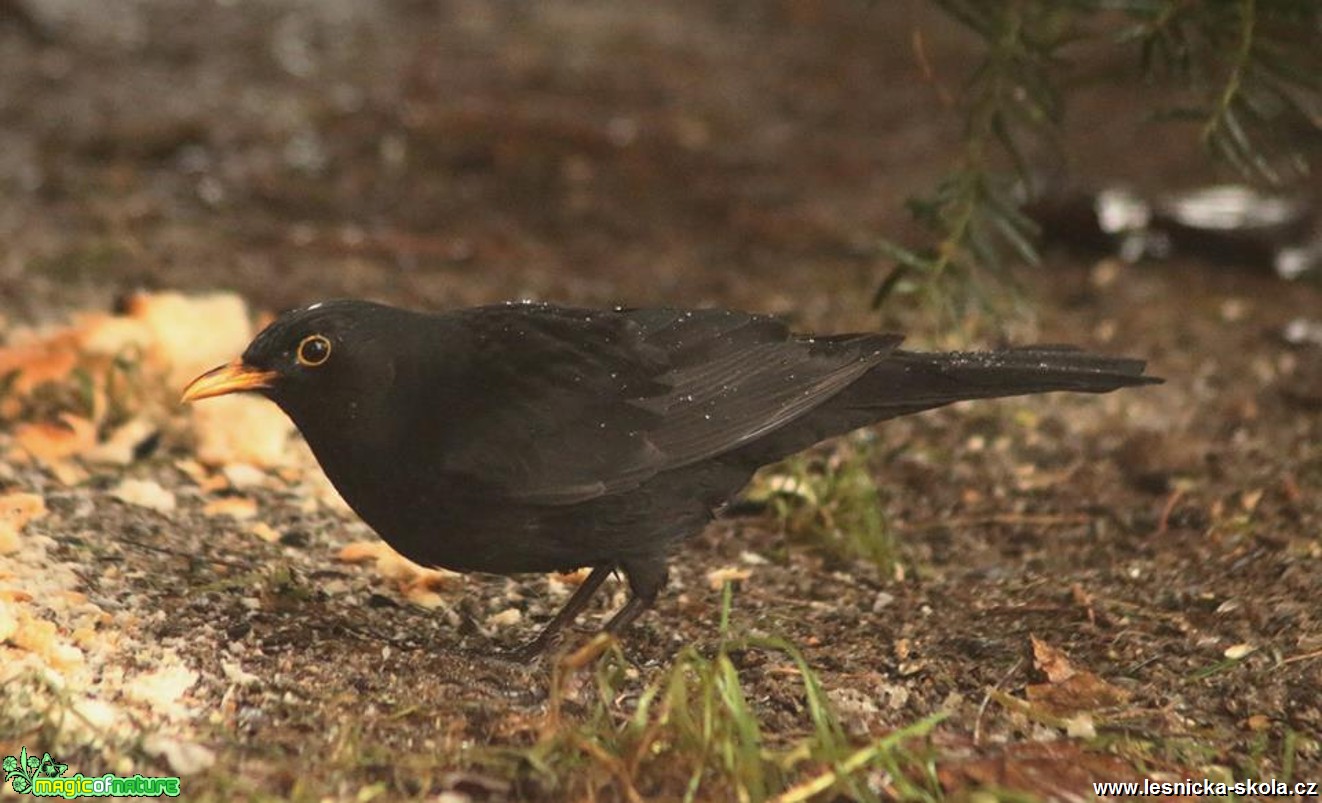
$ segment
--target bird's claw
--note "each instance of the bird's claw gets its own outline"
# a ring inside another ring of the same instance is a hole
[[[523,664],[530,664],[547,651],[562,641],[560,635],[548,637],[543,633],[529,642],[514,648],[498,652],[497,656],[506,661]]]

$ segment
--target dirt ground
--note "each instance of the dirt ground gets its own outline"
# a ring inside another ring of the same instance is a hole
[[[344,295],[437,309],[521,297],[587,304],[718,305],[781,313],[806,330],[906,330],[918,348],[1031,339],[1145,357],[1166,385],[1096,397],[1050,397],[966,405],[897,421],[814,455],[862,454],[900,553],[894,571],[786,535],[783,519],[753,504],[712,526],[674,559],[672,587],[623,644],[626,665],[604,710],[623,723],[684,647],[717,652],[722,595],[706,575],[719,567],[746,569],[730,607],[731,632],[775,634],[799,646],[857,746],[942,712],[946,718],[909,748],[931,769],[930,795],[1091,799],[1091,780],[1224,777],[1322,782],[1322,345],[1290,345],[1281,334],[1291,320],[1322,320],[1322,287],[1281,281],[1259,266],[1176,261],[1125,266],[1055,253],[1020,274],[1033,315],[951,322],[916,304],[870,311],[869,294],[887,267],[875,240],[913,235],[902,204],[946,170],[959,123],[914,63],[912,33],[921,29],[939,80],[957,88],[971,42],[916,3],[481,2],[244,0],[100,4],[35,0],[0,6],[0,307],[5,330],[58,324],[79,311],[115,309],[132,290],[236,291],[258,312]],[[553,697],[577,723],[595,710],[592,669],[557,677],[554,660],[525,668],[490,655],[531,635],[568,593],[559,579],[472,577],[444,581],[423,606],[383,572],[339,560],[343,546],[372,538],[350,512],[317,500],[315,471],[270,476],[242,487],[272,539],[255,537],[252,524],[205,513],[218,496],[178,466],[194,454],[189,412],[171,409],[157,420],[160,436],[125,466],[86,466],[71,485],[39,464],[6,459],[0,491],[39,493],[50,511],[23,529],[20,551],[0,557],[0,594],[23,616],[49,622],[80,654],[34,664],[11,634],[0,706],[0,752],[49,751],[75,771],[182,775],[186,795],[200,799],[678,799],[692,770],[654,765],[631,781],[604,755],[537,766]],[[1144,123],[1133,90],[1096,88],[1082,97],[1067,133],[1075,176],[1160,190],[1212,178],[1188,132]],[[735,653],[739,680],[770,745],[787,746],[810,732],[801,675],[782,654],[752,648]],[[124,478],[155,482],[178,502],[170,511],[121,501]],[[593,623],[624,600],[617,582],[593,610]],[[897,787],[877,769],[867,781],[883,797]]]

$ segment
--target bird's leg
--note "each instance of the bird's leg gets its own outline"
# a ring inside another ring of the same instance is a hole
[[[582,582],[562,608],[533,640],[506,654],[508,658],[524,663],[529,662],[557,641],[561,630],[572,623],[584,610],[595,593],[614,569],[609,565],[594,566],[586,579]]]
[[[643,613],[651,607],[668,579],[668,569],[662,559],[642,562],[625,561],[619,564],[630,585],[631,596],[626,603],[605,625],[604,630],[617,636]]]

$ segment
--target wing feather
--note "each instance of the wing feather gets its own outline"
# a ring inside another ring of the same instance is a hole
[[[444,454],[445,470],[469,475],[512,501],[552,505],[570,504],[634,488],[660,472],[681,468],[740,447],[797,419],[853,383],[898,346],[898,336],[870,335],[812,339],[793,336],[783,324],[771,318],[738,312],[654,309],[602,312],[545,306],[479,309],[473,328],[487,333],[467,370],[485,389],[485,397],[505,401],[465,415],[463,448]]]

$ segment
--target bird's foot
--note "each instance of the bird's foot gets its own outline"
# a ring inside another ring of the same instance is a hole
[[[558,634],[548,634],[544,632],[529,642],[511,649],[499,651],[496,657],[510,662],[524,664],[531,664],[540,656],[562,641],[562,636]]]
[[[590,663],[619,642],[615,635],[607,631],[600,631],[587,641],[560,655],[556,656],[556,660],[565,668],[577,669]],[[498,653],[499,657],[507,661],[530,664],[543,654],[560,645],[564,642],[563,634],[548,635],[544,633],[533,640],[519,647]]]

